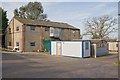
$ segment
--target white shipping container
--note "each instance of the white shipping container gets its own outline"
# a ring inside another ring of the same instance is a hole
[[[68,57],[80,57],[81,58],[86,57],[90,57],[91,55],[91,42],[87,40],[82,40],[80,41],[51,41],[51,50],[50,54],[53,55],[70,56]]]

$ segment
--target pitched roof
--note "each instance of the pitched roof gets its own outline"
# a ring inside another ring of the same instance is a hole
[[[91,42],[93,44],[98,44],[105,43],[103,44],[107,43],[107,41],[102,39],[92,39]]]
[[[36,20],[26,19],[18,17],[13,17],[22,23],[28,25],[34,25],[39,26],[37,25],[41,26],[45,26],[54,27],[64,28],[75,29],[79,29],[74,27],[73,26],[66,23],[58,22],[49,21],[41,20]]]

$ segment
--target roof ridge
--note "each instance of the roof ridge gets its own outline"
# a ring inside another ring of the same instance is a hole
[[[14,18],[21,22],[21,23],[31,25],[40,25],[51,26],[55,27],[66,28],[77,29],[79,28],[74,27],[71,25],[67,23],[61,22],[50,21],[40,20],[35,20],[23,18],[16,16]]]

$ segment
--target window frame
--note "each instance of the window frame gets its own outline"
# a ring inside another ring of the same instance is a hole
[[[8,28],[8,32],[11,33],[11,28]]]
[[[12,42],[9,42],[9,46],[12,46],[11,43]]]
[[[116,46],[117,47],[119,47],[117,43]]]
[[[35,46],[35,42],[30,42],[30,46]]]
[[[19,31],[19,26],[17,26],[16,29],[16,31]]]
[[[35,31],[35,26],[30,26],[30,30],[32,31]]]
[[[88,50],[89,48],[89,42],[85,42],[85,50]],[[87,45],[86,46],[86,44],[87,44]]]
[[[51,29],[49,27],[45,27],[45,31],[49,31]]]
[[[19,46],[19,42],[16,42],[16,46]]]

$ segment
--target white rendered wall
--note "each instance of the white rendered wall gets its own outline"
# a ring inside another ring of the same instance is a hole
[[[116,50],[117,52],[118,48],[116,45],[119,43],[117,42],[108,42],[109,46],[108,45],[108,50],[114,50],[112,51]]]
[[[64,41],[66,42],[62,42],[62,55],[65,56],[78,57],[82,57],[82,42],[80,42],[74,41],[76,42],[68,41],[70,42]]]
[[[51,55],[56,55],[57,54],[56,51],[57,47],[56,49],[56,44],[57,42],[52,41],[51,44]]]

